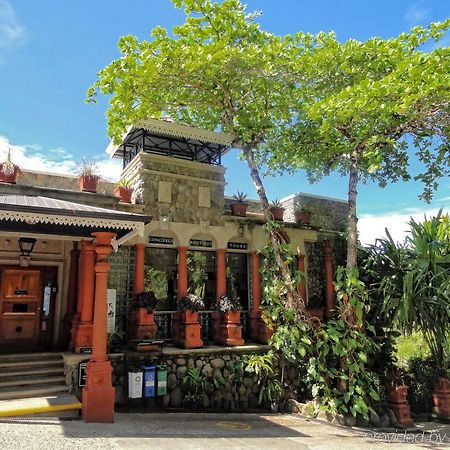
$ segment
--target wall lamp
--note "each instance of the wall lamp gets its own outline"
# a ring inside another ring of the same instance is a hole
[[[19,240],[20,256],[22,256],[29,257],[31,254],[34,248],[36,242],[36,238],[22,237]]]

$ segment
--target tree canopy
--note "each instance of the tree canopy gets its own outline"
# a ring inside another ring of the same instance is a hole
[[[371,179],[384,186],[389,182],[410,179],[408,148],[413,146],[424,170],[414,178],[424,182],[423,199],[430,200],[433,192],[438,186],[438,179],[450,174],[450,48],[436,48],[428,53],[420,49],[424,44],[439,39],[450,25],[450,19],[444,23],[431,24],[428,28],[417,27],[392,39],[372,38],[365,42],[350,40],[341,44],[333,34],[320,33],[312,44],[312,36],[299,34],[292,41],[293,55],[291,72],[296,79],[297,97],[291,101],[295,111],[292,122],[279,128],[282,133],[262,149],[263,158],[273,171],[307,169],[312,180],[317,180],[335,170],[349,177],[349,249],[347,257],[348,267],[356,266],[356,202],[358,181]]]

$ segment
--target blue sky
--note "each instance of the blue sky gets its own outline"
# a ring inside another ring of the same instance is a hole
[[[149,37],[149,31],[157,25],[169,28],[183,20],[183,13],[173,8],[170,0],[94,0],[88,1],[62,0],[0,0],[0,151],[5,149],[8,142],[15,145],[14,155],[24,167],[56,171],[75,171],[75,162],[84,156],[97,159],[107,175],[117,173],[117,166],[105,160],[104,150],[108,143],[104,113],[107,107],[106,100],[95,106],[84,103],[85,92],[95,79],[96,72],[118,56],[117,41],[120,35],[132,34],[144,39]],[[282,34],[300,31],[314,32],[334,30],[341,41],[351,38],[363,40],[375,35],[385,37],[394,36],[416,25],[442,20],[450,16],[450,2],[446,0],[397,1],[339,0],[247,0],[249,10],[260,9],[263,13],[260,21],[264,28],[274,33]],[[428,206],[416,198],[422,187],[415,182],[401,183],[382,189],[372,184],[360,187],[359,207],[362,229],[378,221],[383,225],[404,227],[402,220],[423,211],[434,212],[438,207],[450,207],[450,180],[443,180],[432,204]],[[309,185],[304,174],[300,173],[293,177],[285,176],[265,180],[270,198],[281,198],[297,191],[346,198],[347,185],[346,180],[334,175],[315,185]],[[246,166],[238,160],[236,151],[232,151],[223,159],[227,169],[227,194],[243,189],[255,197]],[[448,35],[442,45],[450,45],[450,39]]]

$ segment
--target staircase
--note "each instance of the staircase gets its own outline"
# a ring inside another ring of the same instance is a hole
[[[68,394],[68,387],[65,382],[63,357],[60,353],[17,353],[19,354],[0,355],[0,416],[16,415],[34,413],[50,413],[55,411],[78,410],[81,406],[75,397]]]

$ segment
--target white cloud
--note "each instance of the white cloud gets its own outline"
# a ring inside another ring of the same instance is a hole
[[[9,2],[5,0],[0,0],[0,50],[4,50],[23,43],[25,39],[25,29],[17,20],[14,10]]]
[[[422,23],[429,18],[430,9],[425,8],[421,7],[419,3],[416,3],[410,6],[405,15],[404,19],[409,26],[414,26]]]
[[[23,169],[35,171],[62,174],[76,174],[78,167],[78,163],[81,159],[74,156],[69,152],[63,148],[59,147],[54,149],[44,149],[40,146],[35,144],[29,145],[14,145],[10,143],[6,137],[0,136],[0,162],[5,159],[8,149],[11,149],[11,156],[13,162]],[[119,179],[122,169],[121,161],[104,158],[85,158],[88,159],[94,159],[97,164],[99,172],[103,179],[110,181],[115,181]]]
[[[395,242],[403,242],[409,229],[408,224],[411,218],[418,222],[423,222],[425,214],[427,218],[436,216],[439,210],[438,208],[431,208],[422,210],[414,209],[407,209],[411,212],[406,212],[395,214],[390,213],[383,215],[363,215],[359,218],[358,223],[359,239],[364,244],[374,244],[376,239],[386,236],[385,229],[387,228]]]

